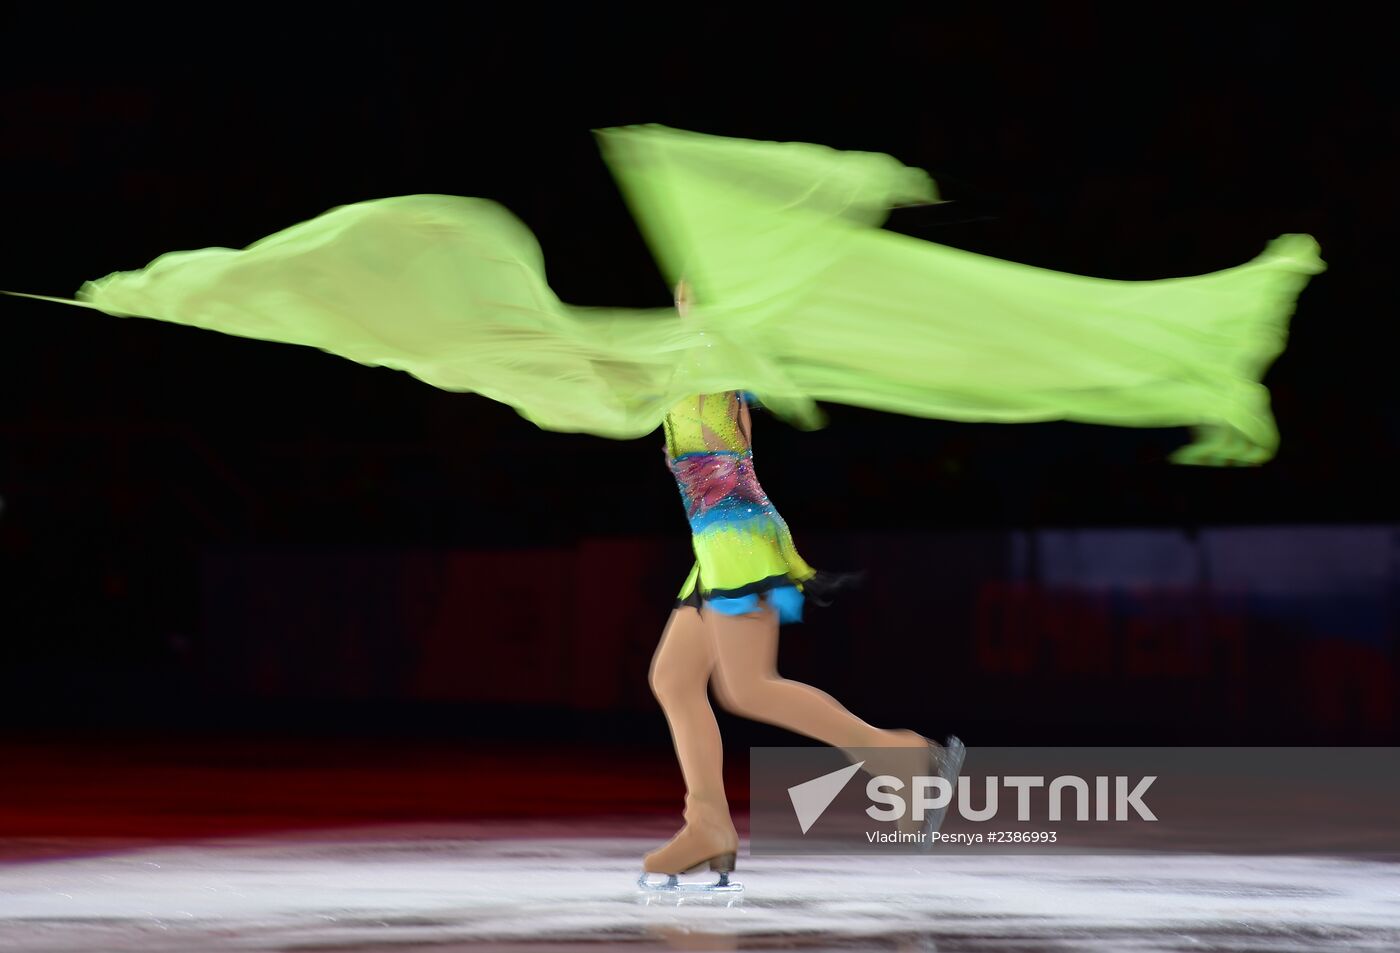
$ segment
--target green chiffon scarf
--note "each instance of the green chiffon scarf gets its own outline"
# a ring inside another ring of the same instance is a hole
[[[1262,376],[1285,345],[1289,319],[1308,277],[1325,269],[1311,236],[1285,234],[1243,265],[1203,275],[1143,281],[1105,280],[1004,261],[881,230],[889,208],[939,200],[930,176],[886,155],[836,150],[813,144],[736,140],[650,125],[599,130],[598,143],[666,279],[691,283],[697,302],[684,320],[672,309],[624,309],[565,305],[550,289],[536,238],[511,212],[488,200],[445,195],[398,196],[342,206],[241,248],[167,252],[141,270],[118,272],[82,285],[73,301],[112,315],[154,318],[245,337],[310,346],[366,364],[400,369],[445,391],[474,392],[509,405],[541,428],[631,439],[655,430],[671,405],[692,394],[744,389],[758,394],[767,408],[802,428],[822,426],[821,400],[934,419],[1009,422],[1065,420],[1125,426],[1191,426],[1194,439],[1170,457],[1182,464],[1251,465],[1270,460],[1280,441]]]

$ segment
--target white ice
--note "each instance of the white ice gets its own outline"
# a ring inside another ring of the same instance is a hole
[[[741,899],[656,897],[635,890],[640,856],[672,832],[653,820],[417,826],[168,845],[0,865],[0,949],[8,951],[83,951],[87,953],[194,951],[481,949],[533,950],[802,948],[808,949],[1160,951],[1400,950],[1400,865],[1323,857],[1125,856],[749,857],[742,852],[736,878],[747,885]]]

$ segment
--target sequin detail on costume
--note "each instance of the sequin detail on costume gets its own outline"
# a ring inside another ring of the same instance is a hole
[[[798,554],[787,526],[765,494],[754,473],[747,396],[728,392],[693,397],[675,405],[665,419],[666,458],[678,485],[690,524],[697,561],[677,598],[692,603],[697,595],[711,608],[731,615],[758,610],[761,595],[778,611],[780,622],[800,622],[803,598],[800,585],[816,573]]]
[[[735,453],[717,451],[690,453],[672,460],[671,469],[679,484],[692,526],[713,516],[724,516],[727,510],[740,507],[750,514],[754,508],[771,506],[754,474],[751,452]]]

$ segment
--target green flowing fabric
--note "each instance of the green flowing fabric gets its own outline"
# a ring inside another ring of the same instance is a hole
[[[600,130],[602,151],[668,280],[686,279],[696,290],[696,305],[684,320],[674,310],[586,308],[563,304],[549,288],[538,243],[522,222],[493,201],[444,195],[409,195],[345,205],[237,250],[217,248],[167,253],[139,271],[118,272],[82,285],[75,301],[114,315],[149,317],[252,338],[313,346],[362,363],[401,369],[440,389],[475,392],[510,405],[541,428],[629,439],[654,431],[672,404],[690,395],[738,389],[756,392],[768,408],[803,428],[822,425],[821,400],[911,415],[969,421],[1075,420],[1117,426],[1193,426],[1195,439],[1171,457],[1178,464],[1259,464],[1273,456],[1279,440],[1262,376],[1283,347],[1296,298],[1310,275],[1324,270],[1317,245],[1309,235],[1280,236],[1251,262],[1210,274],[1149,281],[1115,281],[1056,272],[957,250],[879,229],[890,207],[938,200],[930,177],[885,155],[843,151],[812,144],[737,140],[652,126]]]

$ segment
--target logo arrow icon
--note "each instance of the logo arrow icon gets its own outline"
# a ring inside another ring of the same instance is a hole
[[[788,788],[789,796],[804,836],[844,788],[854,774],[862,768],[864,761]]]

